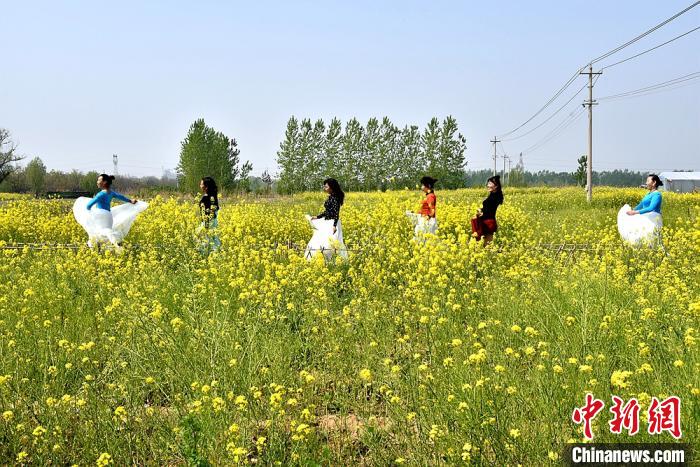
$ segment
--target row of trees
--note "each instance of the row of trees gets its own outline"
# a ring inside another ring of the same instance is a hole
[[[440,187],[447,188],[463,186],[465,179],[465,159],[466,139],[459,133],[456,120],[450,115],[441,122],[434,117],[422,132],[414,125],[398,128],[386,116],[380,121],[373,117],[364,126],[354,117],[343,126],[339,119],[335,118],[327,125],[320,119],[314,123],[309,119],[298,120],[293,115],[288,122],[284,139],[277,154],[277,163],[280,169],[278,190],[283,193],[317,190],[325,177],[335,177],[349,190],[369,190],[415,186],[421,176],[429,174],[440,180]]]
[[[574,172],[558,172],[546,170],[534,172],[513,169],[510,173],[502,174],[502,181],[504,185],[517,187],[538,186],[569,186],[576,185],[581,186],[585,185],[585,176],[581,185],[579,176]],[[647,174],[645,173],[626,170],[614,170],[612,171],[593,172],[593,178],[594,186],[636,187],[643,183]],[[470,187],[484,186],[487,179],[494,174],[490,168],[476,171],[467,171],[465,186]]]
[[[38,157],[31,160],[26,167],[15,167],[11,173],[0,184],[0,192],[32,193],[36,196],[49,192],[76,191],[83,191],[93,193],[97,191],[96,182],[99,172],[91,171],[86,173],[75,170],[68,172],[53,170],[48,171],[42,160]],[[145,177],[137,177],[120,175],[115,182],[115,189],[126,192],[149,190],[161,191],[166,190],[176,190],[178,181],[168,176],[158,177],[151,176]]]
[[[354,118],[343,127],[339,119],[333,119],[327,128],[323,121],[298,120],[293,116],[288,122],[284,140],[277,155],[281,172],[277,181],[266,171],[261,177],[250,177],[251,162],[241,163],[237,141],[210,127],[200,118],[193,123],[181,145],[180,163],[177,168],[177,180],[165,173],[162,178],[120,176],[115,187],[123,191],[179,189],[189,192],[198,191],[199,180],[206,175],[213,176],[223,189],[246,191],[288,193],[318,189],[325,177],[331,176],[339,179],[345,188],[351,190],[369,190],[415,186],[422,175],[429,174],[439,179],[439,188],[456,188],[466,186],[482,186],[491,174],[491,170],[465,171],[465,139],[458,131],[455,119],[449,116],[441,123],[434,117],[422,132],[415,125],[398,129],[386,116],[381,122],[373,118],[364,127]],[[41,193],[55,191],[94,191],[98,173],[48,171],[41,158],[34,158],[23,168],[17,164],[24,158],[18,154],[8,131],[0,127],[0,191]],[[574,173],[546,171],[532,172],[525,171],[522,160],[503,177],[503,183],[512,186],[563,185],[585,185],[585,159],[583,155],[578,161],[579,166]],[[595,185],[624,186],[638,186],[646,174],[625,170],[594,172],[593,179]]]

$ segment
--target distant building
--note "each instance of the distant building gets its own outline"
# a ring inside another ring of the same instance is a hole
[[[687,193],[700,192],[700,172],[697,171],[693,172],[663,172],[658,175],[664,185],[662,188],[668,191],[680,193]]]

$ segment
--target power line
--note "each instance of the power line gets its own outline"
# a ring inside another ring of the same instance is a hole
[[[596,58],[592,60],[589,64],[593,64],[606,58],[609,56],[614,54],[623,49],[636,42],[662,27],[700,4],[700,0],[695,2],[686,8],[660,23],[629,41]]]
[[[645,92],[641,92],[636,94],[632,94],[628,96],[606,99],[606,102],[646,96],[652,95],[660,93],[672,91],[686,87],[696,85],[700,83],[694,79],[689,79],[684,82],[674,83],[676,84],[668,86],[650,90]]]
[[[695,80],[700,78],[700,72],[695,72],[683,76],[659,83],[658,83],[634,90],[616,94],[602,97],[597,100],[615,99],[625,97],[630,97],[639,94],[644,94],[664,88],[674,86],[688,81]]]
[[[512,141],[521,138],[530,134],[545,124],[555,116],[563,109],[576,97],[585,89],[587,85],[585,83],[574,95],[545,120],[535,127],[527,132],[521,135],[510,138],[505,139],[502,141]]]
[[[580,73],[586,66],[591,65],[610,56],[631,45],[674,20],[688,11],[700,4],[700,0],[695,2],[686,8],[648,30],[623,44],[590,61],[585,65],[579,68],[555,94],[538,110],[534,114],[521,124],[510,131],[500,134],[499,137],[503,138],[514,133],[532,121],[554,102],[575,80]]]
[[[535,118],[541,113],[559,97],[575,80],[578,76],[580,71],[581,71],[586,67],[582,67],[577,70],[561,88],[549,99],[545,105],[540,108],[537,112],[519,126],[508,132],[501,134],[500,137],[504,137],[509,135],[515,132],[527,124]]]
[[[568,116],[543,137],[535,143],[523,151],[523,155],[534,151],[557,137],[576,121],[583,113],[583,108],[578,108],[578,109],[571,111]],[[600,75],[597,75],[592,84],[595,85]],[[584,85],[585,88],[588,85]]]
[[[571,112],[564,121],[563,121],[549,133],[539,141],[522,151],[525,155],[533,152],[560,136],[563,133],[572,125],[579,120],[584,113],[584,109],[580,108]]]
[[[619,61],[606,66],[601,69],[601,71],[623,63],[638,57],[652,51],[664,46],[691,33],[696,31],[700,29],[700,26],[688,31],[665,42],[653,47],[634,55]]]

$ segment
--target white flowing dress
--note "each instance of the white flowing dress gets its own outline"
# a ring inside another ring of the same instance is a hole
[[[632,208],[626,204],[618,211],[617,222],[618,230],[623,240],[630,245],[657,245],[660,241],[661,230],[663,225],[661,214],[656,212],[634,215],[626,215]]]
[[[305,215],[313,231],[312,237],[307,245],[305,252],[305,258],[310,261],[314,256],[318,252],[322,253],[326,260],[329,260],[336,254],[345,259],[348,259],[348,252],[344,244],[342,226],[341,220],[338,220],[335,235],[333,232],[333,219],[312,219],[310,215]]]
[[[430,234],[435,235],[437,231],[438,226],[436,218],[432,217],[426,219],[423,215],[410,211],[406,211],[406,215],[414,226],[414,239],[418,240],[426,234]]]
[[[88,245],[92,246],[96,243],[107,242],[117,245],[126,237],[136,217],[148,207],[148,203],[141,201],[136,202],[135,204],[127,203],[116,206],[109,211],[94,206],[88,211],[87,206],[91,199],[86,197],[80,197],[75,202],[73,208],[74,217],[79,224],[84,228],[88,235],[89,239]]]

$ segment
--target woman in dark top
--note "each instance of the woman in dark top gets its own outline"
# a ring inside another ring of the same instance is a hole
[[[338,230],[339,216],[340,209],[344,201],[344,197],[345,195],[336,179],[330,178],[324,180],[323,191],[329,195],[324,204],[324,211],[311,219],[322,219],[333,220],[333,233],[336,234]]]
[[[306,259],[310,261],[319,250],[328,261],[335,253],[346,260],[348,257],[348,252],[344,244],[343,235],[342,223],[339,216],[340,209],[344,202],[344,193],[337,180],[331,178],[324,180],[323,190],[329,195],[324,204],[324,211],[315,217],[308,217],[314,230],[314,233],[306,249],[305,254]]]
[[[483,237],[485,246],[493,240],[493,234],[497,231],[498,227],[496,220],[496,212],[499,205],[503,203],[503,195],[500,180],[500,176],[496,175],[488,179],[487,183],[487,187],[489,194],[482,204],[482,208],[477,211],[476,216],[471,220],[473,233],[478,242]]]
[[[200,182],[200,189],[203,194],[199,203],[201,224],[200,231],[203,237],[202,250],[206,252],[220,249],[221,243],[217,233],[218,227],[218,216],[219,206],[217,185],[212,177],[203,177]]]

